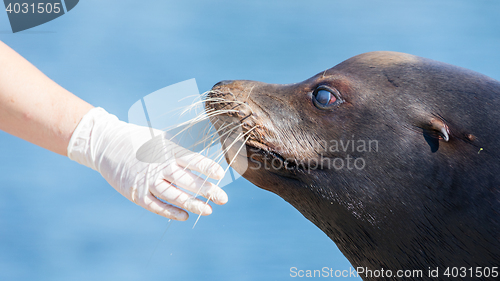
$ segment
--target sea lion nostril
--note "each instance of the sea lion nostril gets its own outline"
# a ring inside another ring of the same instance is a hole
[[[213,89],[217,87],[223,86],[229,84],[233,82],[232,80],[225,80],[221,81],[215,84],[212,88]]]

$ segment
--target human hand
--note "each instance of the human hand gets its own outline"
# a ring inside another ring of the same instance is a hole
[[[207,215],[212,214],[212,207],[205,202],[186,192],[186,190],[202,196],[220,205],[225,204],[228,199],[226,193],[216,185],[194,174],[191,170],[198,172],[215,179],[221,179],[224,175],[224,170],[213,161],[197,153],[192,152],[164,138],[164,133],[160,130],[134,125],[121,121],[115,116],[108,113],[102,108],[93,108],[84,116],[75,130],[68,145],[68,157],[101,173],[108,183],[124,196],[133,202],[150,211],[171,219],[180,220],[187,220],[189,215],[185,210],[198,214]]]

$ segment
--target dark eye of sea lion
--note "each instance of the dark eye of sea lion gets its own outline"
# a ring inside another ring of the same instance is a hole
[[[330,88],[324,85],[321,85],[316,88],[312,95],[312,99],[313,103],[317,108],[322,109],[329,109],[338,105],[343,102],[338,91]]]

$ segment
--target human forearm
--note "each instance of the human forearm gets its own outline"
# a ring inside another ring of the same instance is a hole
[[[66,156],[75,161],[99,172],[114,188],[128,199],[150,211],[172,219],[186,220],[188,216],[187,210],[197,214],[208,215],[213,212],[209,204],[184,191],[189,190],[218,204],[226,204],[227,196],[223,190],[192,172],[195,171],[215,179],[221,179],[224,175],[224,170],[213,161],[178,145],[166,138],[160,130],[154,130],[155,134],[160,142],[151,146],[151,133],[153,129],[126,123],[101,108],[94,108],[89,104],[75,96],[54,82],[5,44],[0,41],[0,129],[52,151]],[[142,161],[137,158],[138,149],[146,145],[146,153],[156,161]]]
[[[30,142],[62,155],[67,155],[67,146],[74,130],[83,115],[93,107],[63,88],[46,76],[30,63],[5,44],[0,41],[0,129]]]

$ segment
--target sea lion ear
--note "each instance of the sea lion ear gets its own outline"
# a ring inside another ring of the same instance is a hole
[[[431,117],[431,119],[426,122],[419,127],[423,130],[423,136],[426,141],[429,145],[432,153],[436,152],[439,148],[439,144],[440,140],[444,140],[447,143],[450,139],[450,132],[448,127],[443,119],[439,118]]]
[[[435,131],[444,141],[448,142],[450,138],[449,135],[449,129],[448,127],[443,120],[432,118],[430,121],[431,129]]]

